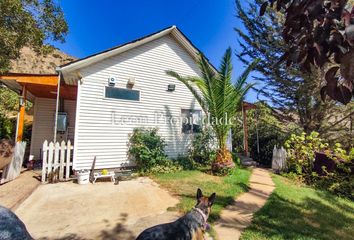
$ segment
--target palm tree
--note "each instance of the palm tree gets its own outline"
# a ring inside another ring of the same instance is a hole
[[[227,137],[232,126],[230,120],[233,121],[235,117],[237,109],[239,109],[246,94],[253,85],[246,82],[247,77],[257,62],[252,63],[240,77],[233,84],[232,77],[231,48],[228,48],[223,56],[220,68],[218,71],[214,69],[203,55],[199,56],[198,63],[202,77],[182,76],[175,72],[170,70],[165,72],[169,75],[174,77],[186,85],[187,87],[192,93],[202,108],[205,113],[208,113],[211,120],[210,124],[214,131],[217,139],[218,145],[217,155],[212,165],[213,171],[218,171],[222,168],[234,166],[231,154],[226,147]]]

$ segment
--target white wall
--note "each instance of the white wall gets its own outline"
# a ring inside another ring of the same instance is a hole
[[[143,126],[150,127],[158,127],[160,135],[165,139],[168,145],[166,149],[167,154],[173,158],[185,153],[191,135],[181,133],[181,125],[165,124],[162,120],[157,123],[154,119],[155,113],[180,117],[182,108],[189,109],[201,109],[191,93],[181,82],[165,74],[165,70],[173,70],[183,75],[197,75],[199,71],[198,66],[188,53],[170,36],[166,36],[146,44],[100,62],[80,70],[81,75],[83,76],[82,83],[79,87],[79,101],[78,105],[74,165],[75,169],[90,168],[95,155],[97,157],[96,168],[112,168],[135,164],[129,160],[127,155],[129,135],[135,127]],[[140,102],[133,101],[104,98],[104,90],[108,83],[108,76],[117,76],[119,83],[115,86],[125,88],[129,77],[135,77],[136,82],[133,89],[140,90]],[[147,117],[149,123],[124,124],[112,123],[112,115],[114,111],[116,120],[123,116]],[[173,93],[167,91],[167,84],[176,84],[176,89]]]
[[[40,153],[44,140],[53,141],[54,133],[54,124],[56,103],[56,99],[40,98],[36,98],[34,104],[34,111],[32,132],[31,141],[31,147],[30,151],[32,156],[33,154],[36,160],[40,159]],[[57,134],[57,141],[67,140],[67,138],[74,142],[75,115],[76,109],[76,101],[64,100],[64,110],[68,115],[68,126],[72,129],[71,133],[67,136],[63,134]]]

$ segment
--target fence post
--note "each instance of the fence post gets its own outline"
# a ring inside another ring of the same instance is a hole
[[[59,180],[63,180],[64,170],[65,153],[66,145],[65,147],[65,142],[63,141],[61,142],[60,151],[60,157],[59,174]]]
[[[276,157],[277,151],[276,144],[273,149],[272,162],[272,169],[275,169],[276,167]]]
[[[57,170],[59,162],[59,154],[60,146],[58,142],[55,143],[54,154],[54,160],[53,171],[55,172]]]
[[[65,177],[67,181],[69,178],[70,172],[70,168],[71,152],[71,142],[69,139],[67,143],[66,162],[66,172]]]
[[[282,170],[286,168],[286,162],[287,154],[286,150],[282,147],[281,148],[281,160],[282,158],[281,168]]]
[[[47,140],[45,140],[42,147],[43,155],[42,169],[42,173],[41,182],[44,183],[46,179],[46,175],[47,169],[46,171],[47,165],[47,156],[48,144]]]
[[[48,174],[52,172],[53,159],[54,151],[54,146],[53,142],[50,142],[49,144],[48,159]]]
[[[274,146],[273,152],[272,165],[272,169],[277,170],[284,170],[286,167],[286,162],[287,154],[286,150],[282,147],[279,149],[278,150],[276,146]]]

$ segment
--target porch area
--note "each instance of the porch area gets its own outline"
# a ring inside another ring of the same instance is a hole
[[[33,74],[9,73],[5,75],[0,75],[0,82],[8,88],[17,93],[19,98],[19,106],[17,115],[16,134],[13,141],[17,146],[24,141],[27,141],[21,154],[12,157],[12,161],[5,166],[2,172],[2,183],[10,181],[18,177],[21,171],[21,177],[24,171],[22,167],[26,166],[30,168],[41,169],[46,166],[43,164],[46,151],[43,147],[44,142],[54,142],[54,144],[71,143],[70,149],[73,149],[75,130],[76,100],[77,98],[77,86],[68,85],[63,81],[61,81],[61,76],[57,74]],[[25,119],[28,119],[26,111],[29,111],[32,116],[32,127],[27,127],[26,135],[30,134],[30,139],[24,140]],[[72,166],[73,150],[71,150],[66,158],[65,165],[67,170],[65,175],[67,180],[70,173],[69,168]],[[58,160],[57,152],[53,153],[53,161]],[[61,164],[63,160],[62,155],[60,157]],[[16,174],[11,174],[8,172],[16,172]],[[54,165],[54,170],[59,166]]]
[[[16,142],[23,141],[24,125],[24,121],[26,113],[26,102],[28,101],[33,104],[32,110],[33,118],[31,140],[31,145],[27,144],[27,150],[33,159],[39,161],[43,159],[42,152],[42,146],[45,141],[61,142],[70,140],[74,145],[75,123],[77,91],[77,86],[67,85],[58,74],[33,74],[9,73],[5,75],[0,75],[0,82],[10,89],[19,94],[19,107],[16,130]]]

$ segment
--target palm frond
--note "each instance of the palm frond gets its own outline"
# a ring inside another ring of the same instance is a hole
[[[203,109],[203,111],[207,112],[208,109],[206,104],[203,98],[198,92],[192,85],[191,82],[195,82],[194,83],[202,81],[203,80],[196,78],[198,77],[183,77],[181,76],[177,73],[171,70],[167,70],[166,73],[168,75],[175,78],[181,82],[189,89],[200,105]],[[198,84],[197,85],[198,87]]]
[[[238,78],[236,82],[235,86],[239,86],[244,84],[248,77],[250,73],[254,70],[256,66],[260,61],[260,59],[257,59],[255,60],[250,64],[248,66],[244,71]]]
[[[228,48],[223,57],[218,72],[214,70],[203,55],[200,55],[198,62],[201,74],[201,77],[183,77],[173,71],[166,71],[167,75],[174,77],[186,85],[195,97],[205,112],[209,113],[212,123],[214,118],[219,121],[233,119],[239,106],[241,104],[247,93],[255,84],[246,84],[247,77],[259,61],[257,60],[250,64],[244,72],[240,76],[234,84],[232,81],[232,63],[231,59],[232,53],[231,48]],[[214,130],[220,146],[224,147],[226,145],[226,141],[231,125],[225,122],[219,124],[211,124],[211,126]]]
[[[218,82],[217,86],[220,86],[216,89],[218,90],[217,95],[220,96],[216,98],[217,102],[218,102],[217,107],[221,112],[227,112],[227,106],[229,106],[232,102],[232,98],[231,98],[233,90],[233,87],[231,83],[232,68],[231,57],[231,52],[232,54],[231,48],[228,48],[225,53],[222,59],[221,66],[220,66]]]
[[[200,53],[198,63],[202,76],[202,78],[205,83],[205,89],[206,91],[205,96],[208,101],[208,107],[209,111],[214,111],[216,110],[215,101],[215,95],[214,88],[216,75],[217,73],[212,68],[205,57],[201,54]]]

